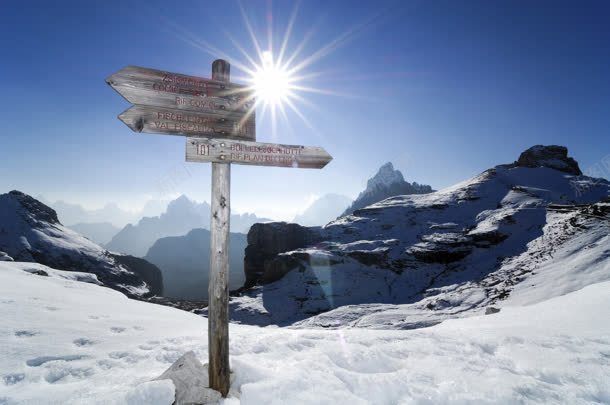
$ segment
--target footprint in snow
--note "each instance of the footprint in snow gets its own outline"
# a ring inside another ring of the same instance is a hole
[[[53,361],[64,361],[69,362],[87,358],[90,356],[80,355],[66,355],[64,356],[42,356],[27,360],[26,364],[31,367],[38,367],[46,363]]]
[[[39,334],[38,332],[25,330],[19,330],[14,333],[14,335],[17,337],[31,337]]]
[[[83,347],[84,346],[90,346],[95,344],[97,342],[84,338],[78,338],[73,341],[73,344],[77,346]]]
[[[21,373],[14,373],[12,374],[8,374],[2,377],[5,384],[6,385],[13,385],[25,379],[25,374]]]
[[[123,327],[111,327],[110,330],[115,333],[121,333],[125,331],[127,329]]]

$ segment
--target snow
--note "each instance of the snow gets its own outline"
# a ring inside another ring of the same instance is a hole
[[[229,397],[220,404],[426,404],[449,403],[610,403],[610,387],[607,382],[610,371],[610,281],[589,285],[579,290],[528,305],[514,301],[493,315],[447,320],[436,326],[415,330],[380,330],[358,329],[318,330],[230,325],[231,366],[235,377]],[[204,362],[207,358],[207,322],[205,318],[175,309],[129,299],[114,290],[68,278],[63,272],[40,266],[49,276],[43,276],[24,271],[24,263],[0,262],[0,404],[32,403],[63,404],[172,404],[173,386],[170,380],[150,381],[161,375],[178,357],[191,350]],[[607,239],[591,237],[591,243],[607,244]],[[564,283],[559,276],[556,287]],[[565,286],[566,292],[576,286]]]

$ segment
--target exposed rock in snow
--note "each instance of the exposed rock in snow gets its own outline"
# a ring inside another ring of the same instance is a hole
[[[399,195],[416,194],[422,194],[429,193],[433,191],[431,187],[427,185],[421,185],[417,183],[410,183],[405,181],[401,172],[394,169],[392,163],[388,162],[381,167],[375,176],[368,180],[366,189],[362,191],[352,204],[341,216],[349,215],[359,209],[383,200],[387,198]]]
[[[0,249],[18,261],[40,263],[58,269],[85,272],[95,274],[101,283],[131,296],[143,297],[161,293],[162,284],[160,270],[151,264],[139,259],[113,254],[88,239],[65,227],[61,224],[54,210],[31,197],[18,191],[12,191],[9,193],[0,195]]]
[[[549,146],[537,145],[528,149],[521,154],[515,164],[522,167],[529,167],[533,168],[540,167],[546,167],[558,170],[575,175],[582,175],[582,173],[577,162],[573,158],[569,157],[567,148],[563,146],[551,145]]]
[[[500,165],[455,186],[429,194],[397,196],[363,208],[322,228],[311,228],[318,236],[310,243],[301,243],[261,256],[249,255],[286,238],[283,225],[265,224],[266,242],[253,243],[246,250],[246,262],[251,265],[250,274],[272,274],[270,279],[231,301],[232,319],[243,323],[292,325],[302,327],[327,327],[416,328],[435,324],[446,318],[482,312],[490,305],[507,305],[511,302],[532,302],[579,289],[588,284],[610,279],[610,259],[609,240],[610,204],[603,201],[609,197],[610,183],[605,180],[573,175],[546,167],[522,167],[518,165]]]
[[[173,364],[160,376],[155,380],[171,380],[175,388],[175,405],[208,404],[213,403],[217,403],[222,397],[220,393],[209,388],[209,377],[207,364],[203,366],[193,351],[188,351]]]

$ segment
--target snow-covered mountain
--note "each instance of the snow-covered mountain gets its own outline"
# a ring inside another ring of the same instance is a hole
[[[54,210],[35,199],[18,191],[12,191],[9,193],[0,195],[0,250],[17,261],[26,262],[37,262],[56,269],[93,273],[102,284],[132,296],[143,297],[162,293],[161,273],[158,268],[142,259],[111,253],[83,236],[61,224]]]
[[[382,166],[374,176],[368,180],[366,189],[362,191],[349,207],[343,212],[342,216],[348,215],[359,209],[393,196],[411,194],[422,194],[429,193],[433,191],[431,187],[427,185],[421,185],[415,182],[411,183],[405,181],[402,173],[394,168],[390,161]]]
[[[210,232],[205,229],[195,229],[183,236],[167,237],[157,240],[149,250],[144,259],[158,266],[162,270],[164,287],[164,296],[178,299],[193,300],[208,300],[209,261]],[[245,278],[243,265],[244,251],[247,244],[245,234],[231,233],[229,243],[229,262],[230,266],[229,283],[229,289],[234,290],[239,288],[244,284]]]
[[[170,203],[165,212],[159,216],[142,218],[136,225],[128,224],[118,233],[112,239],[106,246],[108,249],[133,255],[143,257],[158,239],[173,236],[183,236],[193,229],[201,228],[209,230],[210,218],[210,205],[205,202],[199,203],[183,195]],[[271,220],[264,218],[259,218],[252,214],[245,213],[240,215],[236,214],[231,215],[231,231],[238,233],[246,233],[251,225],[257,222],[266,222]]]
[[[548,299],[533,305],[507,307],[492,315],[450,320],[429,328],[416,330],[327,330],[267,328],[230,324],[230,355],[232,384],[228,399],[219,401],[223,405],[256,404],[440,404],[453,403],[476,404],[597,404],[609,402],[610,348],[610,281],[583,288],[560,297]],[[172,405],[175,397],[174,386],[170,380],[155,380],[179,357],[192,350],[200,361],[208,362],[208,326],[205,318],[180,310],[129,299],[115,291],[75,279],[92,275],[61,272],[34,263],[0,262],[0,404]]]
[[[245,266],[249,285],[262,284],[232,301],[232,318],[238,321],[261,324],[292,324],[303,327],[336,327],[413,328],[435,324],[446,318],[475,313],[514,302],[530,303],[579,289],[589,284],[610,279],[610,183],[606,180],[582,176],[577,164],[567,156],[566,148],[537,146],[523,153],[516,163],[497,166],[454,186],[429,194],[396,196],[369,206],[320,228],[289,229],[278,223],[259,225],[251,230],[264,238],[249,237]],[[277,239],[294,241],[283,246],[286,250],[272,250]],[[247,252],[268,252],[264,256]]]
[[[306,226],[322,226],[335,219],[351,204],[352,200],[348,197],[342,195],[330,193],[332,194],[326,194],[317,199],[302,213],[295,216],[293,222]]]
[[[88,238],[94,242],[100,245],[104,245],[110,241],[121,229],[108,222],[102,222],[98,223],[76,223],[67,227],[79,233]]]

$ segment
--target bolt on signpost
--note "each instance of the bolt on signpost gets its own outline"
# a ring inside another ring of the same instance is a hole
[[[210,267],[209,288],[208,323],[209,386],[226,396],[230,386],[228,319],[228,286],[229,264],[228,258],[230,223],[230,173],[231,163],[249,165],[301,168],[322,168],[333,159],[323,148],[256,142],[253,92],[245,86],[230,82],[230,64],[220,59],[212,63],[212,80],[208,79],[133,66],[129,66],[107,78],[107,83],[127,100],[135,105],[119,115],[119,119],[135,132],[156,133],[187,136],[186,145],[186,162],[212,162]]]

